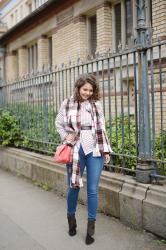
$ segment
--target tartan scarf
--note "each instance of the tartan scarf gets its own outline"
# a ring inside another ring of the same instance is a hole
[[[80,138],[81,120],[80,116],[81,104],[78,102],[74,101],[73,96],[68,99],[66,99],[63,116],[64,116],[64,126],[65,130],[69,133],[75,133],[76,137],[75,143],[73,147],[72,154],[72,159],[73,159],[71,171],[70,186],[74,188],[81,187],[83,186],[82,177],[81,179],[80,170],[79,152],[80,146]],[[92,135],[94,139],[93,156],[96,157],[102,156],[104,152],[104,148],[103,137],[105,136],[106,141],[105,139],[107,145],[111,152],[111,149],[108,142],[108,141],[105,129],[105,125],[99,115],[98,109],[97,106],[97,102],[93,102],[89,103],[90,107],[90,111],[92,116]]]

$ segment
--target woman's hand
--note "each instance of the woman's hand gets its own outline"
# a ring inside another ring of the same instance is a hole
[[[74,142],[76,136],[74,135],[76,134],[71,133],[67,135],[66,139],[67,141],[72,143],[73,142]]]
[[[110,154],[109,153],[105,153],[104,157],[105,155],[105,162],[107,165],[110,161]]]

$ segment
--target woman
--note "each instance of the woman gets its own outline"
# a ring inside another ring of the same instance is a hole
[[[105,122],[99,95],[99,87],[96,78],[93,74],[84,74],[79,77],[75,83],[73,96],[63,102],[56,119],[56,128],[60,135],[62,140],[67,142],[73,145],[73,163],[67,165],[68,183],[67,206],[67,215],[69,227],[69,235],[73,237],[76,233],[76,229],[77,225],[75,216],[79,191],[82,185],[83,187],[82,176],[86,165],[87,183],[88,216],[87,232],[85,241],[88,245],[94,242],[94,238],[92,237],[94,234],[96,217],[96,213],[98,205],[98,193],[99,181],[105,158],[105,163],[109,163],[111,149],[108,142],[105,129]]]

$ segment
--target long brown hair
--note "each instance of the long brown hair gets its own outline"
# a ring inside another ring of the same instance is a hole
[[[74,87],[74,101],[81,101],[82,99],[80,95],[80,88],[87,83],[91,84],[91,85],[93,89],[93,93],[89,100],[92,101],[96,101],[100,99],[99,86],[98,82],[95,75],[91,73],[88,73],[80,75],[78,79],[76,81]]]

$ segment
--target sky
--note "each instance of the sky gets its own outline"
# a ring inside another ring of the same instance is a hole
[[[3,14],[7,12],[10,8],[12,8],[13,5],[17,2],[19,1],[17,0],[11,0],[1,11],[0,13]]]

